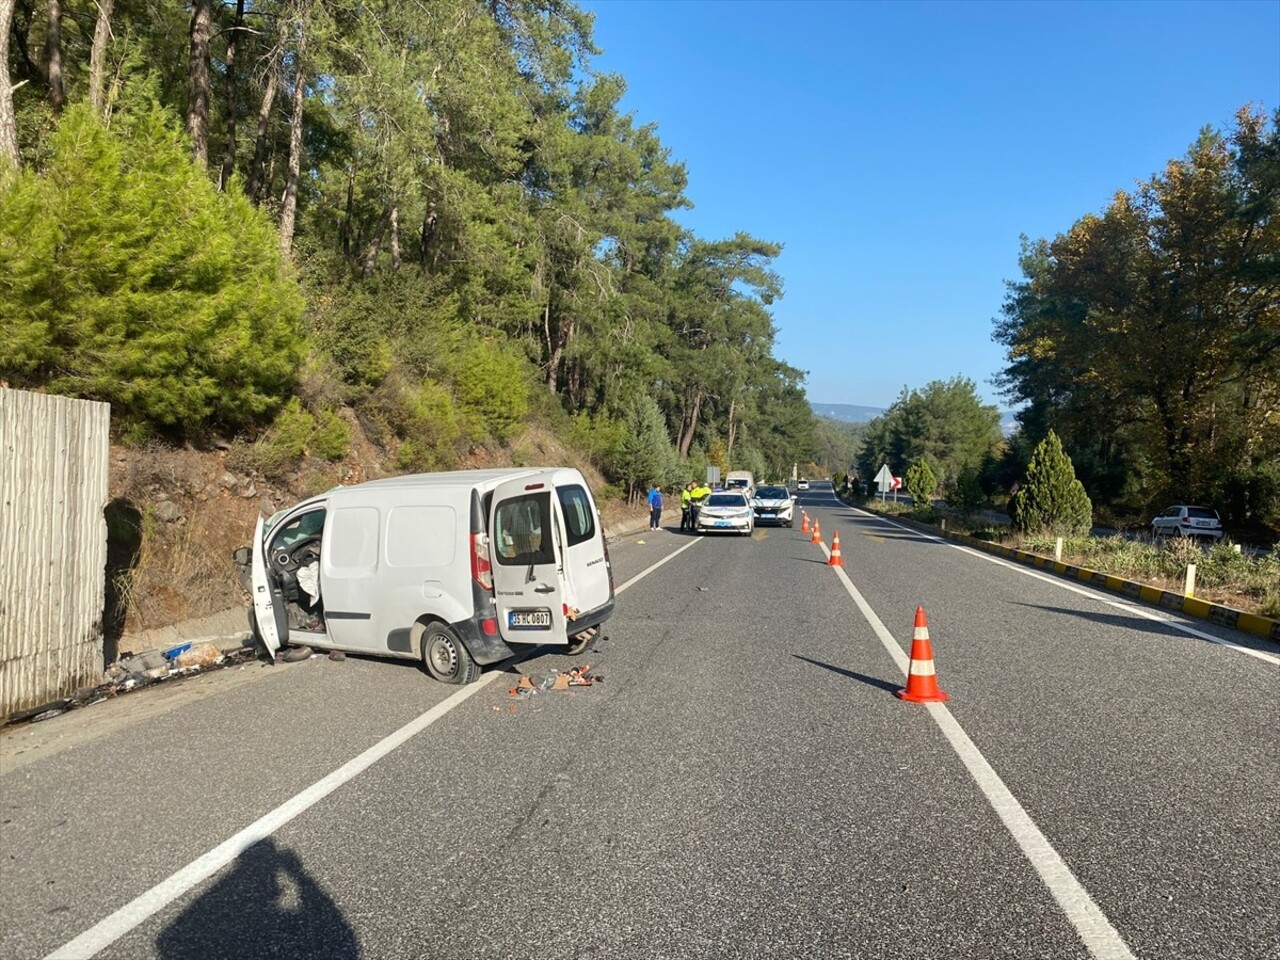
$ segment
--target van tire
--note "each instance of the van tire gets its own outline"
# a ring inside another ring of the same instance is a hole
[[[452,629],[442,623],[433,623],[428,626],[423,643],[423,655],[424,667],[432,677],[444,683],[462,685],[472,683],[481,676],[481,668],[474,660]]]

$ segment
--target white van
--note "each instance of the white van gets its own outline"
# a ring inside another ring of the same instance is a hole
[[[726,476],[724,488],[726,492],[734,491],[743,493],[749,500],[755,491],[753,474],[749,471],[729,471]]]
[[[479,678],[481,667],[512,656],[512,644],[558,645],[573,655],[588,648],[614,609],[615,597],[612,569],[596,504],[580,471],[568,468],[529,468],[412,475],[335,488],[258,522],[252,547],[235,551],[252,596],[251,623],[272,657],[284,643],[423,661],[431,676],[448,683],[467,683]]]

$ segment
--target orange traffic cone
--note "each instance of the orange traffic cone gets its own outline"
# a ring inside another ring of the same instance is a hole
[[[926,616],[923,607],[917,607],[909,671],[906,688],[896,691],[895,695],[902,699],[913,702],[945,702],[950,699],[948,694],[939,689],[936,678]]]
[[[803,521],[801,532],[806,534],[811,532],[811,530],[807,513],[808,512],[802,511]]]
[[[831,567],[843,567],[844,564],[841,552],[839,533],[836,531],[833,538],[833,543],[829,559],[827,565]]]
[[[822,541],[819,523],[816,517],[813,524],[813,526],[811,542],[816,543],[821,543]]]

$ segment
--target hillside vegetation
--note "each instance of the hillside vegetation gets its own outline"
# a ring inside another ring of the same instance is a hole
[[[780,245],[744,234],[706,240],[683,230],[671,216],[686,205],[686,173],[649,125],[620,110],[625,81],[593,68],[592,17],[563,0],[435,0],[426,4],[315,0],[157,5],[119,0],[115,4],[62,3],[59,23],[21,10],[13,22],[16,147],[0,196],[0,310],[7,343],[0,374],[10,385],[110,401],[119,439],[208,445],[218,437],[236,438],[240,462],[269,476],[287,475],[304,451],[335,462],[348,454],[347,408],[398,470],[430,470],[460,465],[479,447],[506,447],[528,422],[539,422],[577,448],[625,491],[702,472],[708,449],[718,441],[728,462],[765,475],[808,453],[813,427],[799,372],[775,359],[771,305],[783,290],[772,264]],[[659,443],[627,444],[648,430]]]
[[[168,4],[66,0],[58,5],[0,3],[9,55],[0,59],[0,260],[0,384],[110,402],[113,414],[113,582],[131,628],[204,613],[228,600],[225,549],[246,539],[253,516],[332,484],[395,472],[557,461],[584,467],[605,499],[628,500],[653,481],[669,484],[703,474],[709,462],[772,476],[813,458],[814,424],[800,372],[775,358],[771,306],[784,290],[773,265],[781,246],[743,233],[707,239],[683,230],[672,215],[687,206],[685,169],[659,140],[657,127],[622,111],[623,78],[596,70],[591,16],[565,0],[433,0],[429,3],[275,0]]]

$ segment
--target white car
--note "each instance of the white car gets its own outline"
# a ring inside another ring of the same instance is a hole
[[[793,523],[794,498],[784,486],[763,486],[757,489],[751,501],[756,523],[776,523],[791,527]]]
[[[1188,505],[1176,505],[1170,507],[1152,520],[1151,527],[1153,536],[1206,537],[1217,541],[1223,536],[1224,532],[1220,519],[1216,511],[1210,508]]]
[[[799,491],[810,491],[810,486],[809,481],[805,478],[800,478],[797,483],[796,489]]]
[[[747,535],[752,534],[754,529],[754,512],[745,495],[737,492],[719,492],[711,495],[701,506],[697,512],[696,532],[700,534],[715,531],[732,531]]]

